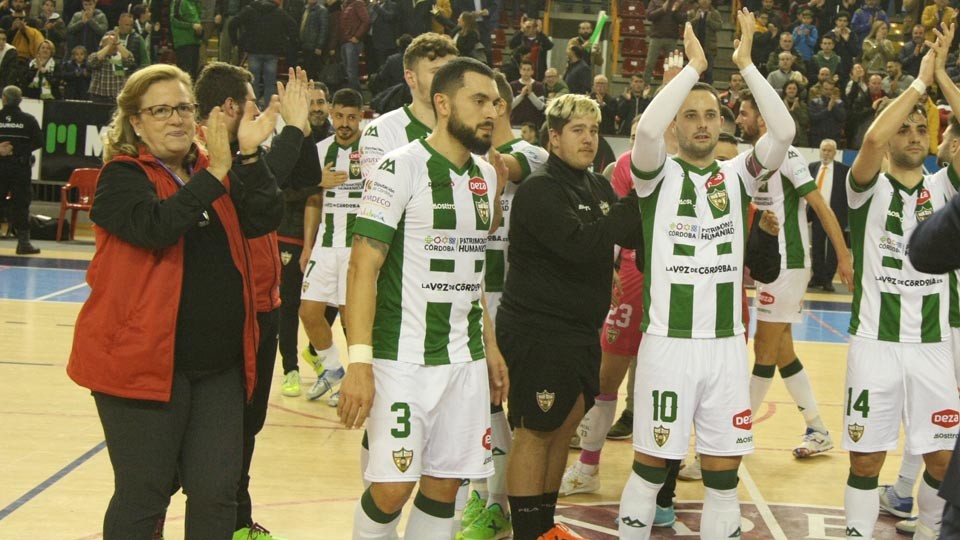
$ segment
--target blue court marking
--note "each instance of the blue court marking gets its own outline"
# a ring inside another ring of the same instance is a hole
[[[0,267],[0,298],[23,300],[33,300],[84,283],[85,272],[78,270],[66,270],[42,268],[8,267]]]
[[[803,318],[801,322],[792,324],[792,333],[794,341],[805,341],[844,344],[849,342],[848,330],[850,318],[850,312],[813,310],[808,309],[803,311]],[[754,336],[756,331],[756,316],[755,309],[750,307],[750,337]]]
[[[42,301],[77,303],[84,303],[90,294],[90,287],[84,284],[81,288],[69,291],[46,298]]]
[[[40,268],[49,268],[75,270],[86,270],[89,265],[89,261],[83,260],[21,257],[5,256],[0,256],[0,266]]]
[[[103,450],[107,446],[104,440],[61,469],[17,499],[2,509],[0,509],[0,520],[4,519],[50,487],[71,472]]]

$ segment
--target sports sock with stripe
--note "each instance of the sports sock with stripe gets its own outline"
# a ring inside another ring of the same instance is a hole
[[[894,485],[894,490],[899,497],[903,498],[912,496],[917,479],[920,477],[920,472],[923,466],[923,457],[920,455],[908,454],[904,453],[896,482]]]
[[[848,476],[844,500],[846,534],[845,539],[871,539],[878,518],[879,508],[879,498],[877,494],[878,476],[866,477],[857,476],[851,471]]]
[[[751,410],[755,418],[764,399],[772,384],[773,378],[776,372],[776,365],[763,365],[755,363],[749,385]]]
[[[359,540],[380,540],[386,538],[396,537],[395,531],[400,518],[400,512],[388,514],[379,509],[374,501],[369,489],[366,489],[356,507],[353,526],[353,538]]]
[[[630,475],[623,490],[620,504],[618,536],[621,540],[648,540],[650,536],[656,510],[656,501],[657,495],[666,478],[667,468],[650,467],[635,461],[633,465],[633,471]]]
[[[489,496],[487,498],[487,507],[498,503],[506,513],[509,509],[509,503],[507,495],[507,481],[506,476],[508,455],[512,444],[512,434],[504,411],[502,406],[491,406],[491,440],[494,469],[494,475],[488,479]]]
[[[741,536],[740,519],[740,511],[737,490],[738,479],[737,469],[723,471],[702,470],[705,495],[700,527],[700,538],[710,540],[717,539],[736,538]]]
[[[404,537],[419,540],[449,540],[453,535],[453,519],[455,511],[455,502],[445,503],[431,499],[418,491],[405,531]]]
[[[827,429],[821,419],[817,404],[808,375],[799,359],[795,358],[792,362],[779,369],[781,377],[795,403],[803,416],[808,427],[821,433],[827,433]]]
[[[937,494],[941,483],[924,471],[923,478],[918,491],[917,504],[919,514],[916,532],[914,536],[915,540],[935,540],[939,536],[945,501]]]

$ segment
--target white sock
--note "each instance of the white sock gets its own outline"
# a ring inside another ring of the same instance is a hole
[[[500,504],[505,513],[509,513],[509,504],[507,492],[507,480],[506,476],[508,455],[512,444],[512,434],[503,409],[491,414],[492,439],[491,437],[494,469],[494,475],[488,479],[488,489],[487,506],[494,504]]]
[[[317,354],[324,369],[331,371],[335,371],[343,367],[339,359],[339,352],[335,343],[332,343],[329,348],[322,350],[317,350]]]
[[[773,381],[773,377],[776,371],[776,367],[772,365],[770,366],[755,364],[752,373],[749,385],[751,410],[755,419],[763,401],[771,386]]]
[[[450,540],[454,534],[453,525],[454,503],[443,503],[429,499],[418,491],[405,531],[404,538],[412,540]]]
[[[581,439],[581,445],[582,451],[579,457],[580,470],[587,474],[593,474],[598,468],[601,451],[604,445],[606,437],[615,419],[617,399],[615,394],[597,396],[594,405],[583,419],[578,428]]]
[[[922,455],[904,454],[901,463],[897,480],[893,487],[897,495],[902,498],[911,497],[913,494],[917,479],[919,478],[921,469],[923,465],[923,460]]]
[[[369,459],[369,445],[366,431],[365,430],[361,445],[360,458],[360,465],[361,479],[365,490],[370,487],[370,483],[365,476],[365,472],[368,467]]]
[[[380,540],[397,537],[396,528],[401,516],[398,511],[395,516],[385,515],[375,504],[367,489],[355,507],[355,513],[352,540]]]
[[[469,489],[477,492],[481,499],[485,500],[489,500],[489,488],[488,479],[475,479],[471,481]]]
[[[707,540],[732,538],[740,530],[740,511],[738,497],[736,488],[721,490],[710,488],[706,488],[700,527],[700,537]]]
[[[916,532],[914,538],[918,540],[936,540],[939,535],[945,502],[937,493],[940,484],[925,472],[918,491],[917,504],[919,514]]]
[[[462,521],[463,510],[465,509],[469,498],[470,488],[470,481],[466,479],[462,480],[455,499],[454,506],[455,511],[452,520],[452,526],[454,533],[460,530],[460,525]]]
[[[872,539],[879,512],[879,498],[877,494],[877,477],[864,478],[855,476],[850,472],[845,490],[844,504],[846,525],[846,538]]]
[[[618,538],[622,540],[649,540],[656,510],[656,498],[666,476],[666,469],[646,467],[635,462],[633,471],[630,475],[623,489],[620,505],[618,533]],[[647,478],[641,477],[642,472]]]
[[[813,393],[809,378],[798,358],[780,370],[781,376],[788,390],[798,407],[805,420],[808,427],[823,434],[828,432],[821,419],[816,399]]]

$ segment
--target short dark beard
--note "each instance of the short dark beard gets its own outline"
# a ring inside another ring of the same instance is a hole
[[[486,154],[489,150],[492,144],[492,140],[485,141],[477,136],[476,131],[482,124],[472,128],[461,122],[457,114],[455,109],[453,109],[447,125],[448,132],[461,144],[473,154],[482,155]]]
[[[924,155],[914,160],[905,152],[891,152],[890,155],[891,162],[895,163],[899,167],[903,169],[916,169],[922,167],[922,166],[927,155]]]

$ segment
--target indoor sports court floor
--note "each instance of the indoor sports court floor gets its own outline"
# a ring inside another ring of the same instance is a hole
[[[98,539],[102,517],[112,490],[112,475],[101,429],[90,393],[72,383],[65,374],[76,315],[88,292],[83,275],[93,250],[91,242],[37,243],[44,251],[39,258],[14,257],[14,241],[0,242],[0,418],[0,539],[87,540]],[[279,395],[279,361],[266,426],[259,436],[251,474],[254,518],[280,537],[290,540],[348,540],[355,503],[362,491],[357,457],[362,432],[342,429],[325,401],[311,402]],[[744,539],[844,539],[842,506],[848,459],[840,449],[805,461],[796,461],[789,452],[799,442],[804,425],[783,384],[777,380],[762,408],[754,414],[755,453],[743,461],[740,488]],[[808,294],[807,313],[794,330],[799,356],[807,368],[825,420],[839,446],[850,295],[844,294]],[[632,458],[630,441],[607,441],[601,467],[602,487],[600,493],[561,499],[557,517],[589,539],[615,539],[616,507]],[[673,529],[655,529],[653,538],[696,537],[703,490],[699,483],[681,482],[678,488],[678,521]],[[166,539],[183,538],[184,497],[178,494],[169,507]],[[902,454],[891,452],[880,483],[893,483]],[[894,518],[882,517],[875,538],[882,540],[895,538]]]

